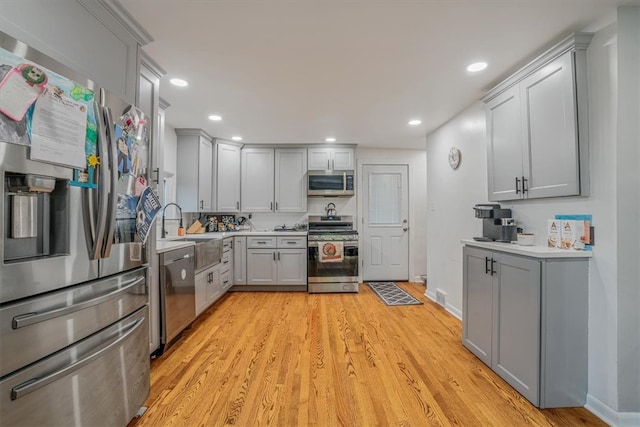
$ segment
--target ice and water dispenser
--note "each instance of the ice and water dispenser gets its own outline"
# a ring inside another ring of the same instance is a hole
[[[55,256],[69,253],[68,195],[69,187],[68,181],[40,175],[5,172],[4,180],[4,262],[14,262],[32,258]]]

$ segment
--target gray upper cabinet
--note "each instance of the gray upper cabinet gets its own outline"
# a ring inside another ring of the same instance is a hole
[[[588,195],[588,138],[586,76],[586,49],[593,35],[581,33],[571,36],[536,59],[492,90],[483,98],[487,117],[487,144],[489,201],[495,201],[580,195]]]
[[[138,86],[138,95],[136,105],[144,112],[146,119],[150,125],[144,128],[146,132],[151,131],[150,135],[143,136],[151,150],[151,163],[150,167],[151,171],[148,175],[150,180],[149,185],[160,194],[163,193],[159,187],[160,177],[163,171],[161,166],[164,158],[162,150],[163,144],[161,140],[165,124],[164,119],[164,110],[160,108],[160,99],[159,95],[160,79],[166,72],[144,52],[140,50],[140,70]]]
[[[306,212],[307,206],[306,186],[307,172],[307,150],[303,148],[296,149],[282,148],[242,148],[242,154],[241,205],[242,211],[249,212]]]
[[[212,184],[213,176],[214,153],[212,140],[210,136],[198,129],[175,129],[178,138],[177,145],[177,202],[185,212],[209,212],[213,210],[213,188]]]
[[[57,0],[55,1],[2,1],[0,17],[0,28],[9,35],[20,40],[87,77],[133,104],[136,100],[138,67],[138,46],[146,45],[153,39],[122,7],[119,2],[112,0]]]
[[[307,150],[302,148],[300,149],[275,149],[275,174],[274,178],[275,186],[275,210],[278,212],[307,212]]]
[[[243,148],[242,153],[241,205],[244,212],[272,212],[274,208],[274,150],[269,148]]]
[[[308,170],[354,170],[354,149],[347,147],[316,147],[308,149]]]
[[[489,200],[493,201],[519,199],[520,191],[518,181],[522,179],[523,171],[523,144],[519,143],[521,138],[522,128],[520,117],[520,94],[519,85],[509,89],[487,103],[485,107],[487,118],[487,149]]]
[[[241,155],[241,146],[217,142],[216,146],[217,154],[216,182],[217,188],[217,212],[239,212],[240,208]]]
[[[586,401],[588,370],[587,362],[588,258],[556,258],[542,259],[465,246],[463,250],[463,345],[479,358],[533,404],[541,408],[583,406]]]

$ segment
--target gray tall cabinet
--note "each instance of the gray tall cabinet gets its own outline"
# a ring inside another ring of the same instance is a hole
[[[99,86],[104,87],[129,102],[134,103],[136,99],[138,76],[138,47],[148,44],[153,39],[130,15],[117,0],[57,0],[55,1],[2,1],[0,8],[0,30],[21,41],[94,80]]]
[[[543,254],[532,252],[511,253],[499,249],[516,246],[492,243],[483,244],[467,243],[463,249],[463,345],[467,348],[533,404],[541,408],[582,406],[586,403],[587,381],[588,257],[576,257],[576,253],[566,253],[565,257],[557,251]]]

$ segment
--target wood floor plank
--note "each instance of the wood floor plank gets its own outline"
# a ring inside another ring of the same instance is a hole
[[[150,395],[146,403],[149,409],[141,418],[132,420],[130,427],[161,426],[390,426],[602,426],[607,425],[583,408],[538,410],[461,345],[461,322],[424,296],[424,286],[401,282],[402,287],[425,304],[421,305],[386,307],[367,286],[361,285],[359,294],[309,294],[297,292],[230,292],[199,318],[176,345],[152,363]]]

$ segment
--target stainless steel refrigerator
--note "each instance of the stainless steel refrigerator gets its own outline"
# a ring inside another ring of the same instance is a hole
[[[150,148],[150,134],[137,110],[72,70],[5,34],[0,32],[0,204],[0,400],[0,421],[5,425],[126,425],[138,412],[149,394],[148,248],[140,231],[144,219],[138,204],[146,185]],[[78,136],[85,130],[83,153],[78,153]]]

